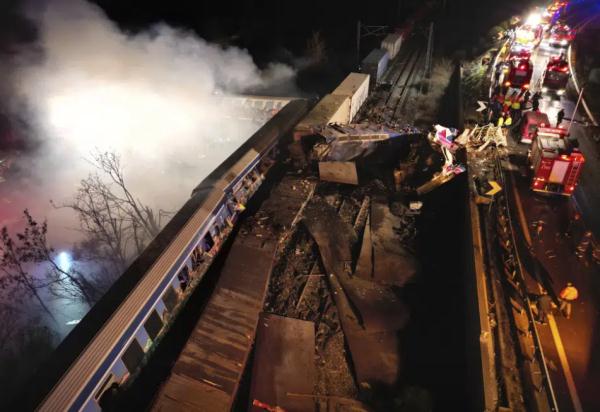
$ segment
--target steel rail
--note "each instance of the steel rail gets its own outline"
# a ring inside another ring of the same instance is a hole
[[[511,255],[515,258],[515,277],[517,278],[520,294],[525,304],[525,308],[533,338],[535,350],[534,355],[542,367],[542,381],[546,389],[546,394],[551,410],[555,412],[559,410],[555,392],[552,384],[541,341],[535,324],[535,320],[531,306],[531,302],[525,289],[525,279],[522,272],[524,272],[521,259],[518,251],[514,227],[510,209],[510,203],[506,188],[508,187],[502,167],[500,155],[495,147],[494,150],[494,166],[496,170],[496,175],[505,189],[499,198],[503,199],[503,205],[505,209],[506,219],[509,230],[511,243],[510,247],[511,251]]]

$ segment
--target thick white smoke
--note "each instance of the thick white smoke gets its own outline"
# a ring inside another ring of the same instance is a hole
[[[123,33],[97,6],[81,1],[54,1],[36,16],[39,29],[39,43],[36,48],[42,58],[30,59],[16,73],[18,100],[31,110],[27,120],[40,147],[27,163],[28,177],[17,181],[0,183],[13,218],[27,206],[37,218],[48,218],[53,241],[62,240],[65,226],[76,227],[76,221],[63,210],[52,210],[49,199],[59,202],[71,198],[80,180],[89,174],[91,167],[86,160],[93,151],[114,151],[121,156],[131,191],[147,204],[158,209],[177,210],[200,181],[257,129],[257,123],[241,120],[236,108],[219,103],[218,94],[233,94],[274,84],[291,83],[294,73],[290,67],[276,64],[263,71],[259,70],[247,52],[236,48],[224,48],[208,43],[189,32],[162,25],[155,26],[146,32],[133,35]],[[26,160],[19,158],[21,169]]]

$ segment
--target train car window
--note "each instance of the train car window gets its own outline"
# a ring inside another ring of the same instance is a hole
[[[210,232],[208,232],[204,237],[204,244],[206,249],[204,250],[209,251],[210,251],[214,245],[215,242],[214,241],[212,236]]]
[[[188,265],[184,265],[182,269],[179,272],[177,276],[182,293],[184,291],[185,291],[190,281],[189,270],[187,266]]]
[[[157,311],[154,308],[151,313],[145,322],[144,325],[149,337],[154,341],[158,335],[163,327],[163,323]]]
[[[193,271],[197,269],[203,262],[204,258],[203,253],[204,255],[204,249],[203,242],[200,243],[202,244],[195,248],[192,254],[192,269]]]
[[[117,382],[113,382],[102,394],[98,402],[101,409],[107,411],[115,410],[115,405],[116,399],[119,394],[119,386]]]
[[[144,356],[144,352],[137,339],[133,339],[132,341],[122,356],[122,360],[130,374],[134,373],[141,362]]]
[[[107,387],[113,378],[114,375],[111,372],[106,378],[102,384],[100,388],[96,393],[94,397],[96,400],[99,399],[99,398]]]
[[[177,304],[178,300],[177,294],[171,286],[169,286],[165,292],[162,298],[164,304],[169,312],[172,312],[175,308]]]

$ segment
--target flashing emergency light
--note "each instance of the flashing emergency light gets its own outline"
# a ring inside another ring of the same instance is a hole
[[[528,16],[528,17],[525,24],[533,26],[536,26],[540,24],[541,23],[542,15],[539,13],[533,13]]]
[[[58,254],[57,261],[57,265],[60,269],[61,271],[65,272],[69,272],[71,268],[72,264],[72,259],[71,255],[67,252],[63,251]]]

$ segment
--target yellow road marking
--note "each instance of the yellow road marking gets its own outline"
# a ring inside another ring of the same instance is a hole
[[[567,358],[565,349],[560,336],[557,324],[552,314],[548,314],[548,319],[551,332],[565,377],[574,408],[575,412],[581,412],[583,411],[569,363]],[[524,213],[520,196],[516,187],[516,182],[513,174],[510,173],[513,191],[515,195],[516,203],[520,221],[526,241],[530,246],[532,243],[530,233]],[[538,284],[539,292],[543,291],[542,286]]]
[[[566,379],[569,392],[573,403],[574,409],[577,412],[583,412],[582,406],[579,398],[577,392],[574,380],[562,341],[559,334],[558,327],[552,314],[548,314],[548,319],[550,328],[557,351]]]

